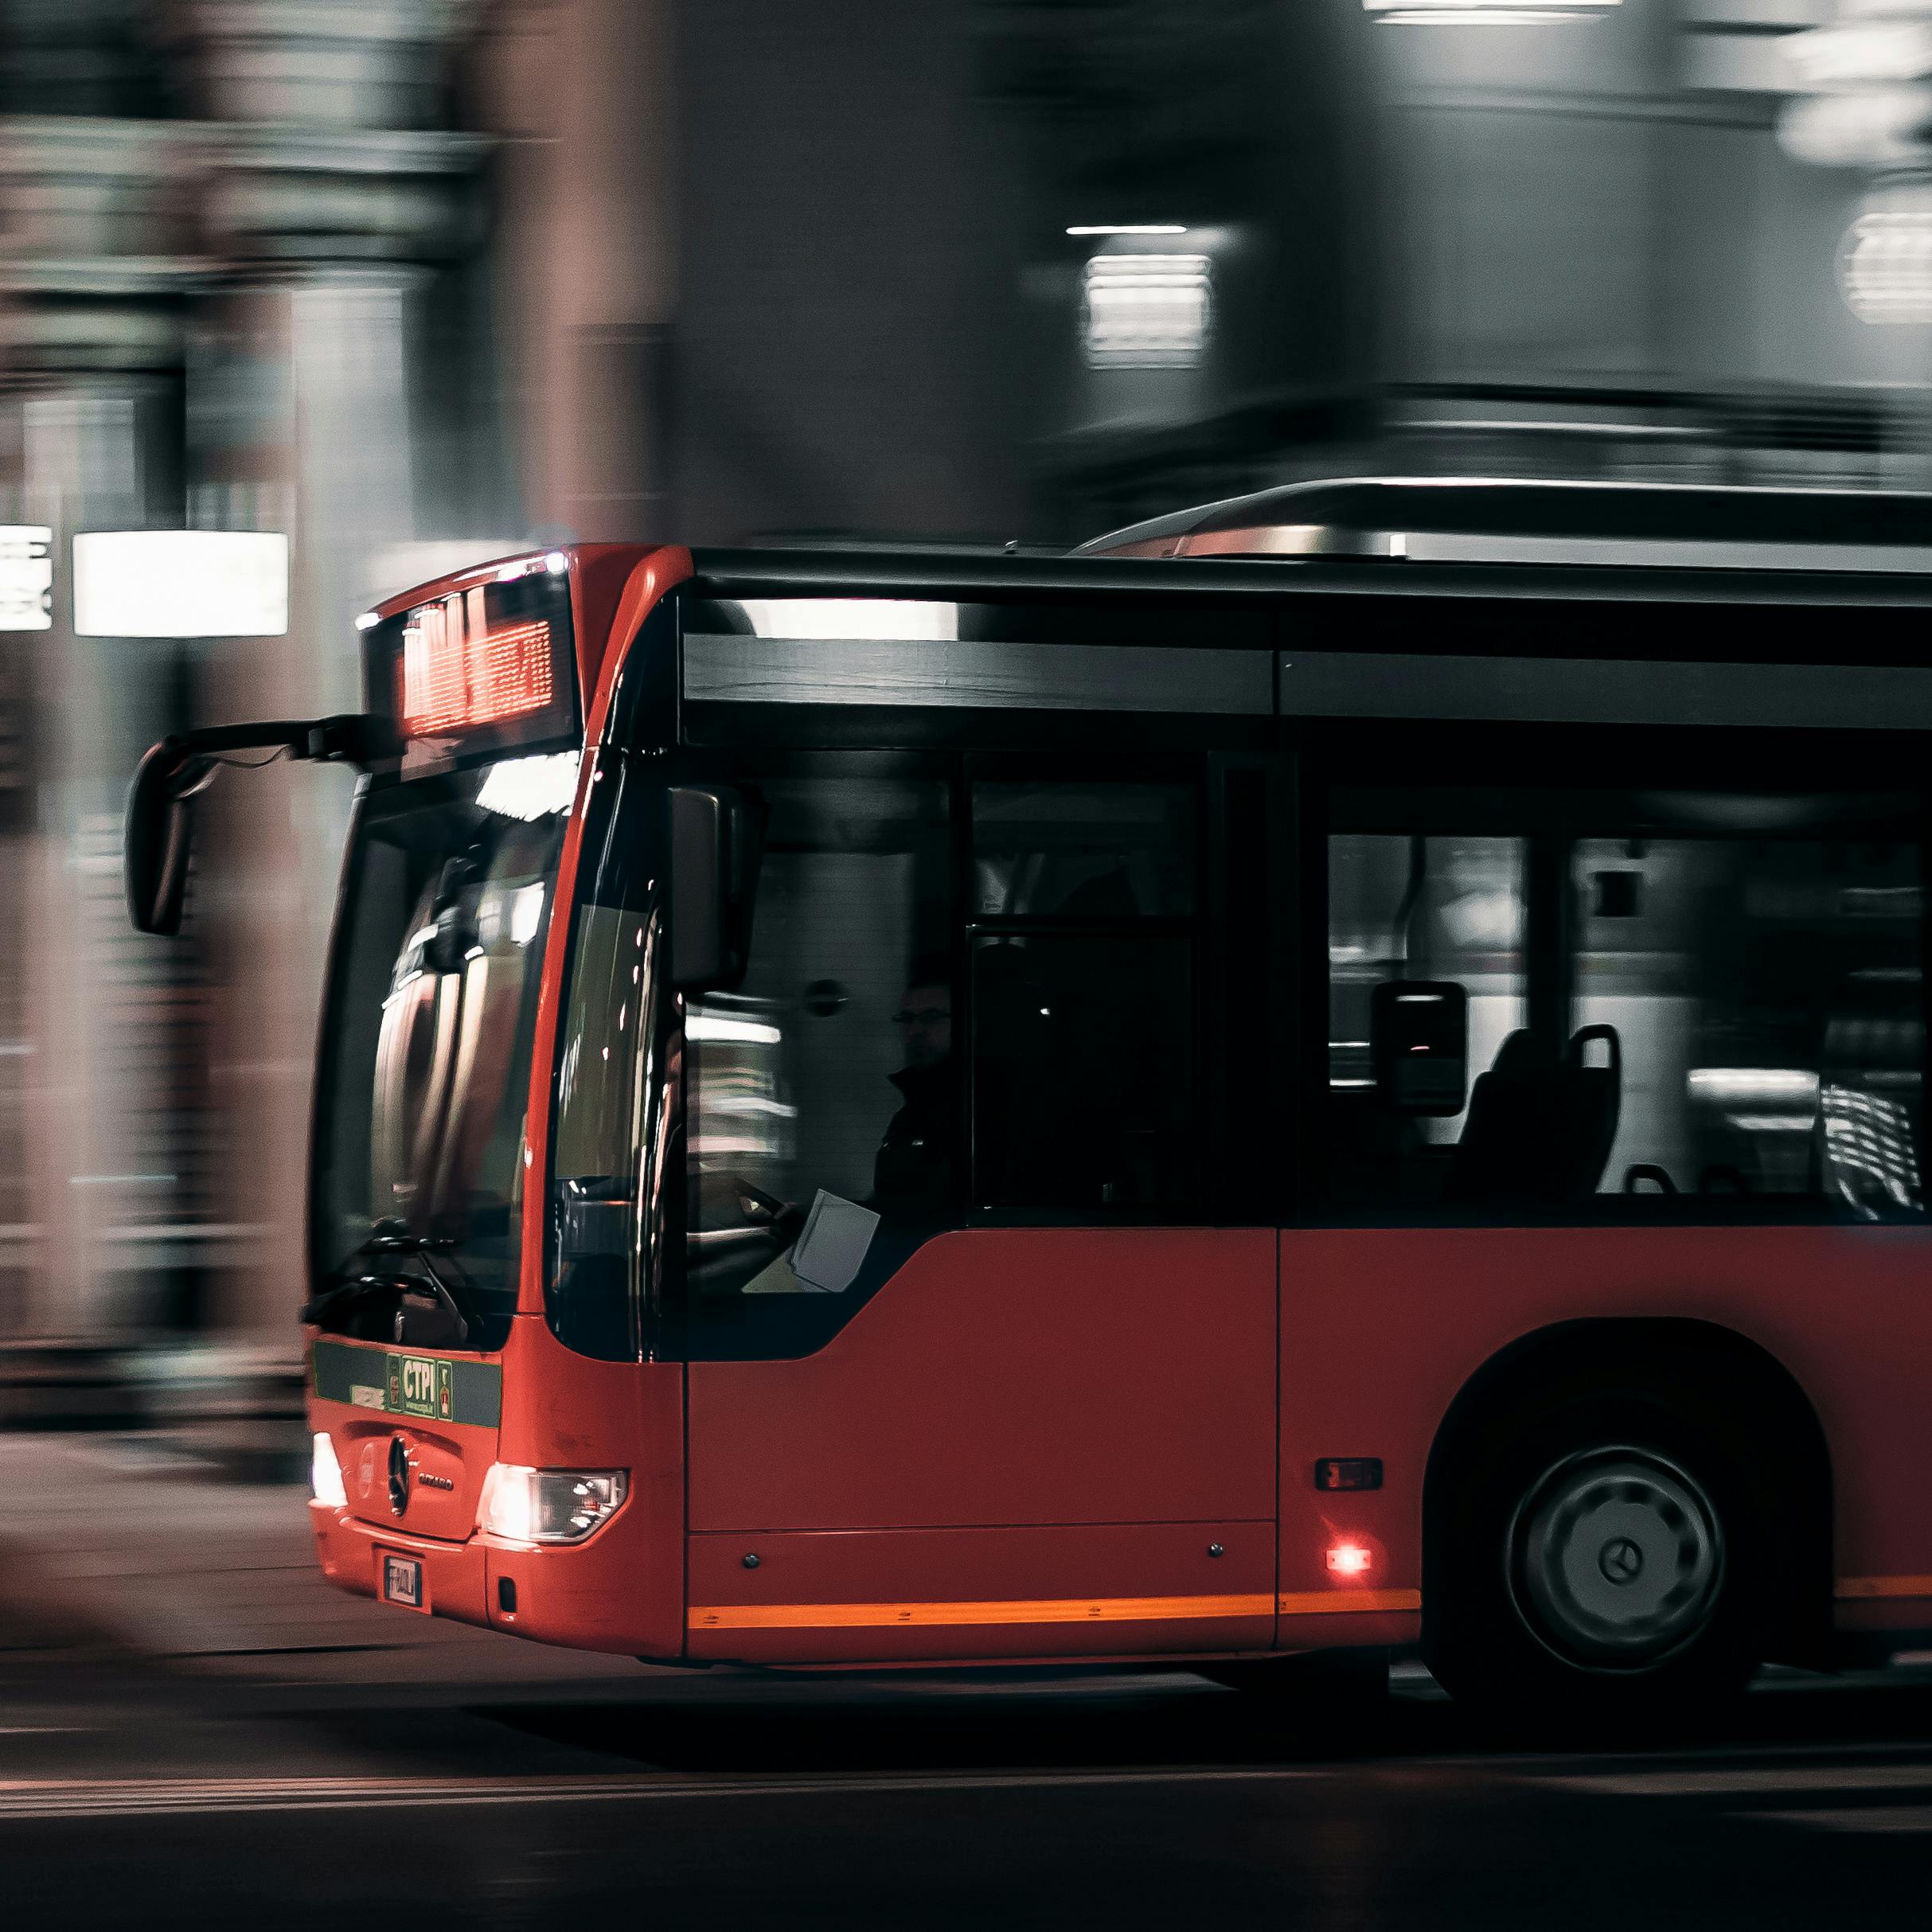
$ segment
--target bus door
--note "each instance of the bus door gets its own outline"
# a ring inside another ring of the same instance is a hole
[[[689,1654],[777,1661],[1188,1653],[1268,1649],[1275,1628],[1276,1243],[1269,1226],[1208,1225],[1216,1185],[1209,1060],[1243,1028],[1254,1087],[1266,1077],[1257,973],[1224,997],[1212,850],[1224,776],[1204,755],[1161,767],[1080,770],[943,756],[894,764],[825,755],[746,776],[766,826],[748,971],[732,991],[690,997],[684,1029],[689,1204],[683,1292],[689,1380]]]

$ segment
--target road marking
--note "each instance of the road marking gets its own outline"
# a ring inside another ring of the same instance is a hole
[[[1932,1763],[1920,1763],[1848,1766],[1801,1766],[1575,1776],[1558,1774],[1533,1781],[1548,1788],[1596,1795],[1679,1797],[1696,1796],[1744,1796],[1809,1791],[1932,1789]]]
[[[1932,1806],[1863,1808],[1747,1814],[1780,1824],[1855,1834],[1932,1834]]]
[[[379,1778],[84,1781],[0,1779],[0,1821],[123,1816],[228,1815],[268,1812],[412,1809],[736,1797],[822,1796],[1208,1783],[1280,1783],[1321,1775],[1314,1771],[1278,1767],[1177,1768],[1158,1770],[910,1774],[906,1776],[672,1780],[558,1778],[541,1781],[481,1778],[424,1781]]]

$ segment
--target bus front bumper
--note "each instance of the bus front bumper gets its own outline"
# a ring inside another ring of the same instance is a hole
[[[480,1534],[459,1544],[408,1535],[401,1530],[361,1520],[343,1509],[311,1500],[308,1508],[318,1554],[326,1578],[346,1592],[389,1602],[392,1606],[491,1628],[489,1600],[489,1553]],[[420,1602],[412,1604],[392,1592],[384,1598],[385,1562],[392,1556],[416,1565]]]
[[[543,1548],[502,1540],[478,1530],[461,1543],[410,1535],[396,1526],[361,1519],[345,1509],[311,1500],[308,1506],[318,1555],[326,1577],[338,1587],[408,1614],[427,1614],[551,1645],[665,1661],[679,1661],[684,1647],[681,1572],[651,1548],[647,1518],[626,1505],[608,1524],[580,1544]],[[420,1569],[402,1573],[411,1589],[398,1592],[388,1567],[392,1559]]]

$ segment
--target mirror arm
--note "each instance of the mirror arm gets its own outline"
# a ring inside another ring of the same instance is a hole
[[[192,836],[192,799],[209,783],[228,754],[247,752],[284,753],[299,761],[346,763],[365,771],[400,751],[400,740],[391,722],[368,714],[342,714],[313,720],[269,720],[209,728],[168,736],[150,747],[141,759],[128,794],[123,837],[125,877],[131,921],[138,931],[168,935],[179,930]]]
[[[285,750],[297,761],[349,763],[363,770],[396,751],[393,728],[387,721],[369,714],[340,714],[319,719],[270,720],[203,728],[166,737],[148,755],[151,759],[158,751],[175,771],[198,759],[237,751]]]

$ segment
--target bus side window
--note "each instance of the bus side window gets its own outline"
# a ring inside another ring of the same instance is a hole
[[[1329,1153],[1332,1189],[1338,1204],[1417,1207],[1441,1201],[1450,1187],[1452,1157],[1469,1118],[1469,1108],[1444,1114],[1417,1112],[1399,1104],[1376,1075],[1375,1025],[1378,990],[1398,983],[1446,982],[1462,987],[1466,1005],[1468,1094],[1495,1061],[1503,1043],[1524,1025],[1527,1007],[1524,958],[1525,841],[1505,837],[1337,832],[1329,841]]]
[[[980,782],[973,791],[973,1203],[981,1208],[1098,1216],[1185,1209],[1197,1198],[1194,1042],[1196,794],[1179,783]]]
[[[1715,1198],[1747,1214],[1756,1203],[1805,1200],[1866,1218],[1921,1210],[1922,896],[1918,845],[1908,837],[1821,836],[1805,821],[1832,822],[1855,801],[1774,801],[1774,814],[1751,800],[1684,800],[1680,818],[1708,817],[1724,835],[1579,839],[1571,853],[1577,1023],[1614,1025],[1623,1042],[1622,1104],[1617,1135],[1600,1187],[1606,1192]]]
[[[1194,799],[1192,787],[1174,784],[1052,784],[986,781],[974,786],[974,915],[982,919],[1048,916],[1104,919],[1188,915],[1194,911]]]
[[[947,790],[944,782],[849,779],[776,780],[759,787],[769,805],[747,974],[732,993],[694,995],[687,1005],[687,1285],[696,1301],[865,1292],[922,1239],[958,1220],[958,1073],[953,1052]]]
[[[1408,804],[1398,794],[1359,794],[1342,805],[1385,829],[1336,831],[1329,839],[1329,1036],[1325,1154],[1336,1205],[1400,1214],[1517,1212],[1587,1220],[1690,1212],[1707,1218],[1884,1217],[1922,1212],[1922,885],[1915,800],[1852,796],[1749,795],[1604,790],[1459,800],[1445,793],[1419,807],[1436,826],[1470,811],[1522,822],[1526,838],[1398,830]],[[1376,1014],[1394,986],[1460,985],[1467,997],[1469,1103],[1459,1116],[1406,1108],[1376,1063]],[[1527,937],[1532,841],[1549,935],[1532,988]]]
[[[974,1097],[975,1203],[985,1207],[1097,1212],[1185,1206],[1195,1196],[1190,943],[1186,939],[1050,935],[978,938],[974,949]]]

